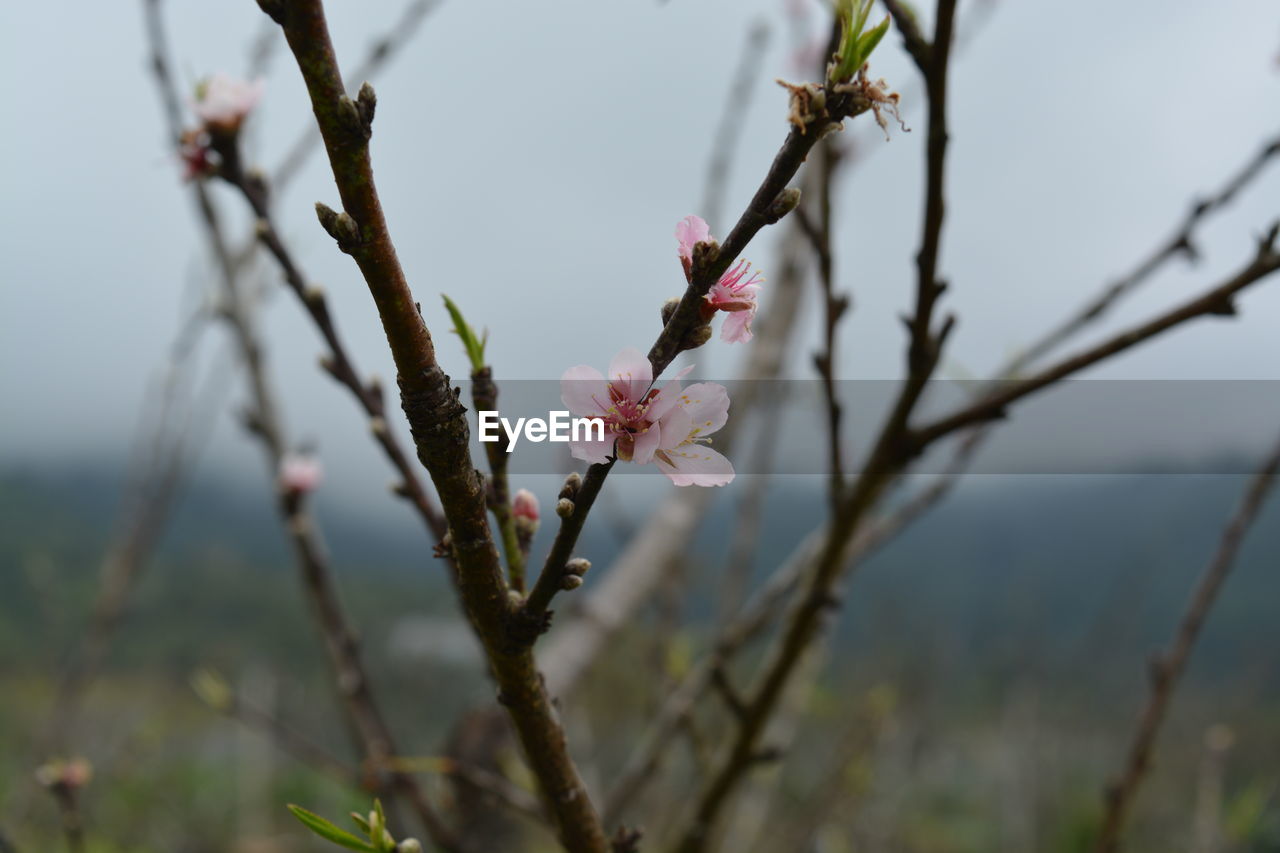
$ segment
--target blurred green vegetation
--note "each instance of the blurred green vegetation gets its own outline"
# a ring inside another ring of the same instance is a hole
[[[747,836],[741,849],[939,853],[1038,850],[1061,853],[1087,850],[1105,780],[1112,774],[1143,695],[1143,661],[1169,634],[1239,492],[1240,478],[1152,476],[1018,481],[966,490],[857,572],[843,614],[811,687],[795,699],[784,762],[757,774],[732,825]],[[320,850],[282,807],[294,801],[329,817],[368,807],[370,799],[269,748],[269,742],[202,704],[187,683],[194,669],[208,667],[249,692],[266,680],[273,713],[354,766],[320,648],[264,490],[205,483],[192,489],[141,582],[85,710],[75,743],[96,769],[83,800],[91,851]],[[1213,725],[1229,725],[1234,744],[1221,755],[1221,792],[1214,801],[1224,851],[1280,851],[1280,515],[1274,505],[1258,525],[1208,625],[1159,746],[1158,761],[1133,823],[1133,853],[1187,850],[1211,774],[1204,737]],[[0,826],[22,851],[59,849],[57,810],[32,783],[36,738],[48,721],[55,677],[81,638],[120,485],[109,473],[76,477],[27,472],[0,476]],[[460,712],[493,701],[477,662],[434,643],[441,629],[465,630],[424,535],[412,526],[370,525],[322,493],[320,505],[346,603],[361,630],[368,665],[407,755],[439,755]],[[670,631],[659,608],[642,613],[572,703],[569,716],[589,779],[610,780],[657,707],[660,691],[707,646],[734,495],[722,497],[684,570],[683,628]],[[726,717],[713,701],[694,721],[702,739],[677,744],[663,778],[638,805],[659,840],[666,821],[651,822],[687,795],[697,776],[697,756]],[[775,565],[820,513],[820,495],[789,486],[775,491],[755,560],[757,575]],[[616,545],[603,523],[583,547],[603,572]],[[753,645],[733,668],[733,679],[744,684],[761,650]],[[424,644],[398,641],[425,618],[434,627]],[[829,800],[804,832],[786,824]],[[544,849],[547,838],[535,832],[526,849]]]

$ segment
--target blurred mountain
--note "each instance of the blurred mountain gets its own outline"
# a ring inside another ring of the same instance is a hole
[[[1145,653],[1166,639],[1240,494],[1244,476],[1149,474],[1116,476],[970,477],[944,503],[856,570],[846,592],[837,645],[875,674],[925,666],[932,674],[964,672],[968,687],[1023,672],[1069,682],[1089,661],[1090,677],[1127,685]],[[122,639],[121,661],[163,660],[176,667],[248,648],[304,657],[312,638],[267,487],[261,483],[232,483],[205,476],[185,491],[133,607],[142,622]],[[10,470],[0,477],[0,664],[32,663],[65,653],[85,615],[121,493],[121,472],[105,465],[68,471]],[[320,492],[316,506],[351,608],[380,627],[399,614],[454,615],[456,608],[425,534],[401,514],[343,505],[341,495]],[[1280,690],[1280,621],[1273,618],[1280,595],[1280,503],[1273,501],[1255,528],[1212,616],[1196,658],[1195,676],[1211,679],[1249,678],[1255,689]],[[781,477],[771,490],[751,569],[758,579],[781,560],[825,512],[820,482]],[[740,489],[721,492],[687,561],[694,625],[709,625]],[[579,548],[605,573],[617,546],[608,500]],[[535,544],[535,558],[548,547],[554,526],[546,525]],[[157,631],[167,632],[163,655],[148,649]]]

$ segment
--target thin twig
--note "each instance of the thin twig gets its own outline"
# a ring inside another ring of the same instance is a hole
[[[505,431],[500,431],[498,440],[484,444],[490,471],[487,500],[498,526],[507,562],[509,580],[513,590],[523,592],[525,588],[525,556],[512,512],[510,487],[507,472],[509,457],[509,439]],[[498,387],[494,381],[491,366],[487,364],[483,369],[471,372],[473,406],[477,412],[498,410]]]
[[[1094,848],[1099,853],[1115,853],[1119,848],[1125,823],[1139,789],[1150,768],[1154,745],[1180,679],[1186,667],[1203,624],[1231,570],[1242,542],[1275,484],[1280,466],[1280,443],[1278,443],[1248,485],[1237,509],[1224,530],[1217,550],[1198,582],[1167,651],[1151,660],[1149,672],[1149,695],[1128,747],[1124,767],[1119,777],[1107,790],[1102,828]]]
[[[547,626],[548,608],[552,599],[563,587],[567,565],[590,510],[616,460],[590,465],[580,487],[572,499],[573,509],[567,517],[563,517],[555,539],[536,582],[521,612],[521,618],[530,620],[530,624],[540,633]]]

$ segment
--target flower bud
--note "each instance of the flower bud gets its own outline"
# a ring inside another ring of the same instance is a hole
[[[377,102],[376,94],[370,83],[366,81],[361,85],[356,101],[356,107],[366,132],[370,131],[375,113]]]
[[[410,837],[399,842],[395,849],[396,853],[421,853],[422,849],[422,844],[417,840]]]
[[[705,324],[694,327],[687,333],[682,344],[682,350],[688,350],[695,349],[701,347],[709,341],[713,334],[710,324]]]
[[[661,309],[661,316],[663,325],[666,326],[674,315],[681,301],[679,298],[671,298],[664,303]]]
[[[580,575],[568,574],[561,579],[560,587],[566,591],[572,591],[582,586],[584,580]]]
[[[586,573],[591,567],[591,562],[584,558],[575,558],[568,561],[565,568],[567,573],[580,577]]]
[[[557,502],[556,511],[557,515],[562,519],[566,519],[572,516],[575,509],[575,505],[573,501],[567,498],[562,498]]]
[[[536,496],[528,490],[521,488],[515,494],[512,501],[512,512],[514,517],[525,519],[536,524],[540,520],[539,502]]]
[[[775,224],[781,219],[797,207],[801,198],[801,189],[792,187],[788,187],[778,194],[768,208],[765,215],[769,224]]]
[[[250,81],[239,80],[222,73],[217,73],[203,80],[197,85],[194,98],[191,104],[194,111],[211,133],[230,135],[236,134],[245,120],[261,99],[264,84],[261,79]]]
[[[563,499],[572,499],[576,496],[582,485],[582,476],[576,471],[570,473],[566,479],[558,496]]]

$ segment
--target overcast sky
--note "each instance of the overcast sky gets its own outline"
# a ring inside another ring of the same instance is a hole
[[[719,237],[728,231],[785,135],[785,93],[770,81],[795,75],[782,0],[571,0],[483,3],[444,0],[408,49],[381,78],[372,156],[398,251],[451,373],[464,373],[463,354],[449,335],[438,294],[447,291],[490,336],[491,359],[500,377],[555,379],[572,363],[604,365],[621,345],[647,348],[658,331],[658,305],[684,288],[671,237],[675,222],[700,204],[712,137],[748,26],[763,20],[772,30],[753,97],[735,116],[739,144],[724,221],[710,223]],[[1213,189],[1280,126],[1280,10],[1272,0],[1203,3],[1004,0],[956,61],[952,82],[952,137],[943,272],[952,284],[946,304],[960,315],[949,372],[981,376],[1170,232],[1195,193]],[[171,161],[145,60],[141,4],[117,3],[8,3],[0,11],[0,61],[4,65],[3,207],[0,211],[0,464],[31,458],[73,458],[126,447],[147,381],[163,361],[192,279],[206,267],[190,200]],[[857,303],[842,330],[842,375],[890,379],[902,370],[902,333],[893,316],[908,305],[918,233],[923,118],[909,96],[903,112],[912,133],[870,138],[873,153],[839,186],[838,275]],[[350,400],[313,366],[321,347],[290,296],[281,292],[266,309],[271,362],[294,436],[319,439],[331,466],[379,489],[388,477]],[[1106,378],[1280,379],[1280,279],[1271,279],[1243,297],[1237,321],[1201,321],[1090,374]],[[314,223],[313,202],[338,203],[324,159],[315,157],[277,204],[283,228],[310,275],[328,288],[342,331],[363,370],[393,376],[384,340],[357,269]],[[1280,214],[1280,168],[1273,168],[1204,232],[1200,265],[1176,268],[1123,308],[1101,331],[1138,319],[1212,283],[1244,261],[1255,235]],[[241,72],[264,19],[253,0],[202,3],[168,2],[175,66],[189,84],[215,69]],[[296,66],[278,49],[252,134],[261,163],[274,165],[310,116]],[[339,55],[349,67],[399,15],[401,1],[327,3]],[[914,73],[891,34],[872,66],[905,94],[918,90]],[[226,416],[209,453],[233,465],[258,461]],[[740,350],[716,342],[695,354],[707,376],[729,375]],[[765,232],[746,254],[768,273],[776,235]]]

